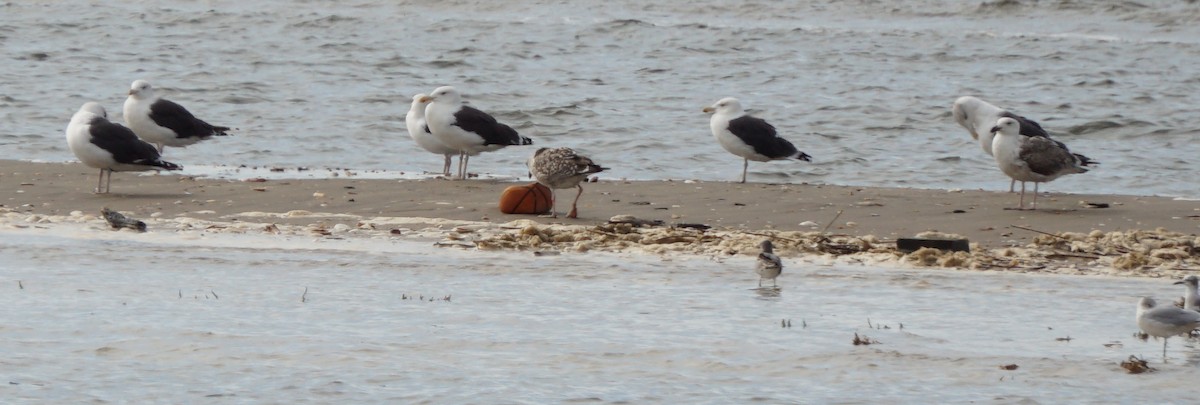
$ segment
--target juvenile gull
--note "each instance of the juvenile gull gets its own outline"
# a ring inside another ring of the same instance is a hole
[[[160,155],[153,146],[137,138],[132,131],[125,127],[108,121],[105,109],[99,103],[87,102],[73,116],[66,130],[66,136],[69,148],[80,161],[89,167],[101,169],[95,193],[109,193],[112,171],[181,170],[181,166],[161,160]],[[103,182],[107,171],[108,182]]]
[[[142,140],[155,144],[161,154],[165,146],[184,147],[215,136],[226,136],[231,128],[212,125],[197,118],[182,106],[171,101],[156,96],[152,86],[146,80],[136,80],[132,84],[123,108],[124,116],[127,125]]]
[[[1194,275],[1190,275],[1180,281],[1175,282],[1174,284],[1183,284],[1186,288],[1186,294],[1184,297],[1184,309],[1195,311],[1200,311],[1200,293],[1198,293],[1198,284],[1200,284],[1200,278]]]
[[[417,94],[412,97],[412,103],[409,111],[406,115],[405,121],[409,134],[418,146],[432,153],[444,156],[443,175],[449,177],[452,158],[458,151],[445,145],[431,134],[426,123],[425,112],[428,102],[427,95],[423,94]]]
[[[485,151],[492,151],[511,145],[532,145],[532,140],[519,134],[509,126],[500,123],[493,117],[482,111],[463,104],[460,93],[452,86],[437,87],[431,95],[420,99],[429,103],[426,109],[426,123],[432,135],[442,143],[458,152],[460,156],[458,179],[466,179],[469,157]]]
[[[1192,311],[1179,308],[1173,305],[1156,306],[1156,301],[1149,297],[1142,297],[1139,302],[1136,319],[1138,327],[1148,335],[1163,338],[1163,356],[1165,362],[1167,341],[1169,337],[1187,333],[1200,326],[1200,312]]]
[[[760,276],[759,283],[759,287],[762,287],[762,282],[763,278],[772,280],[773,287],[777,287],[776,280],[782,271],[782,261],[777,255],[773,253],[773,243],[769,240],[765,240],[760,244],[762,251],[757,258],[756,272]]]
[[[746,114],[740,102],[736,98],[727,97],[702,110],[706,113],[713,114],[710,120],[710,125],[712,133],[720,145],[727,151],[743,158],[744,162],[741,183],[745,183],[749,160],[764,162],[773,160],[796,159],[811,162],[811,156],[798,150],[792,143],[778,136],[775,127],[763,120]]]
[[[567,215],[568,218],[577,218],[577,202],[583,191],[581,183],[591,174],[603,171],[608,169],[595,164],[590,158],[578,154],[570,148],[562,147],[558,148],[539,148],[529,160],[530,174],[534,176],[537,182],[550,188],[552,192],[552,206],[551,217],[558,217],[555,208],[557,200],[554,190],[576,187],[578,191],[570,211]]]
[[[994,135],[989,129],[993,127],[1000,118],[1012,118],[1018,121],[1020,128],[1019,134],[1027,136],[1049,138],[1049,134],[1037,122],[1003,109],[972,96],[963,96],[955,100],[952,110],[953,115],[957,123],[968,130],[972,137],[978,141],[982,149],[990,156],[994,156],[992,148]],[[1088,166],[1095,163],[1083,155],[1077,155],[1081,160],[1083,166]],[[1010,181],[1010,192],[1014,192],[1016,179]]]
[[[1025,191],[1024,182],[1035,182],[1035,191],[1032,209],[1036,209],[1038,186],[1041,182],[1048,182],[1066,174],[1083,173],[1089,171],[1082,166],[1082,160],[1067,149],[1065,145],[1045,137],[1034,137],[1019,134],[1019,123],[1016,119],[1005,117],[999,119],[991,131],[994,137],[992,151],[999,168],[1007,175],[1015,180],[1022,182],[1021,195],[1018,209],[1024,209],[1023,199]]]

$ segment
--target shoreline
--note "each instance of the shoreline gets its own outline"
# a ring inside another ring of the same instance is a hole
[[[919,265],[978,269],[997,268],[1035,269],[1039,266],[1072,272],[1082,268],[1098,271],[1142,272],[1152,269],[1191,271],[1199,268],[1200,203],[1166,197],[1068,194],[1042,194],[1038,211],[1008,210],[1018,202],[1015,194],[974,190],[939,190],[798,184],[779,184],[690,181],[640,181],[602,180],[587,184],[579,203],[580,219],[501,214],[496,204],[503,188],[528,181],[422,179],[418,180],[361,179],[350,176],[325,179],[263,179],[229,180],[166,174],[142,176],[135,173],[117,173],[110,195],[91,194],[98,171],[79,164],[36,163],[0,159],[0,211],[11,217],[91,217],[105,206],[143,220],[185,218],[192,221],[305,227],[309,229],[393,231],[429,230],[416,233],[471,244],[483,249],[584,251],[638,248],[654,253],[750,254],[759,240],[768,237],[784,241],[783,255],[800,256],[810,253],[876,255],[870,261],[902,260]],[[905,255],[895,252],[894,239],[921,235],[956,234],[972,242],[972,253],[922,252]],[[666,226],[640,228],[607,222],[617,214],[662,221]],[[559,212],[567,211],[575,190],[559,190]],[[701,224],[711,227],[708,231],[668,225]],[[1084,203],[1107,204],[1107,208],[1090,208]],[[1163,242],[1152,246],[1143,239]]]

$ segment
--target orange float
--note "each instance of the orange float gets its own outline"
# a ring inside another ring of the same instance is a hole
[[[549,212],[553,204],[551,191],[548,187],[536,182],[525,185],[511,186],[506,188],[501,195],[499,203],[499,208],[502,213],[509,214],[544,214]]]

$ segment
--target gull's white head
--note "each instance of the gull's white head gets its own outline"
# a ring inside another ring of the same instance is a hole
[[[1141,297],[1139,301],[1139,311],[1142,311],[1150,309],[1156,306],[1156,302],[1153,298],[1147,297]]]
[[[426,94],[420,93],[422,94],[417,94],[412,97],[411,111],[414,111],[422,113],[423,115],[425,106],[432,100]]]
[[[453,86],[444,86],[436,89],[427,97],[424,98],[431,102],[436,102],[444,104],[461,104],[461,95]]]
[[[1174,283],[1175,284],[1184,284],[1191,288],[1196,289],[1200,284],[1200,278],[1194,275],[1190,275],[1182,280]]]
[[[744,112],[743,108],[738,99],[731,97],[727,97],[718,101],[712,105],[703,109],[704,113],[728,115],[737,115]]]
[[[1020,126],[1016,119],[1005,117],[999,119],[994,127],[990,129],[990,132],[995,133],[1001,133],[1008,136],[1016,136],[1020,134]]]
[[[955,100],[952,110],[953,115],[957,123],[967,129],[971,134],[973,138],[978,139],[978,134],[973,124],[970,122],[971,116],[979,113],[979,108],[983,102],[978,98],[970,96],[963,96]]]
[[[141,99],[152,98],[154,94],[153,89],[150,83],[144,80],[135,80],[131,85],[130,89],[128,94],[136,99]]]
[[[107,118],[107,114],[105,109],[100,103],[96,102],[87,102],[81,106],[77,113],[88,113],[105,118]]]

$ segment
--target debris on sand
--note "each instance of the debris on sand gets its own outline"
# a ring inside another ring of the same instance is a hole
[[[880,342],[876,340],[872,339],[865,335],[860,337],[856,332],[854,338],[852,342],[855,346],[861,345],[865,345],[880,344]]]
[[[139,232],[145,232],[147,228],[146,224],[142,221],[129,218],[118,212],[105,207],[100,212],[112,229],[117,230],[124,228],[134,229]]]
[[[969,251],[955,251],[924,247],[907,254],[897,249],[896,240],[870,235],[839,234],[816,231],[755,230],[692,224],[675,224],[623,215],[598,224],[544,224],[526,218],[503,223],[412,217],[372,217],[296,210],[284,213],[247,212],[224,215],[224,222],[184,216],[169,218],[152,215],[146,220],[157,228],[185,232],[199,230],[210,233],[252,233],[292,236],[392,238],[403,237],[435,241],[435,246],[485,250],[535,252],[540,255],[589,252],[640,253],[669,256],[684,255],[715,258],[758,255],[763,238],[772,241],[779,256],[814,263],[838,262],[847,264],[1043,273],[1154,277],[1175,277],[1200,269],[1200,237],[1160,229],[1078,233],[1054,233],[1039,231],[1033,242],[1023,245],[984,248],[973,242]],[[31,215],[0,207],[0,219],[18,228],[30,223],[41,224],[94,221],[97,217],[74,211],[70,216]],[[102,211],[114,230],[124,227],[144,231],[147,224],[106,209]],[[959,240],[964,236],[937,232],[921,232],[915,238]]]
[[[1132,355],[1126,360],[1119,364],[1130,374],[1138,374],[1155,371],[1156,370],[1149,366],[1146,360],[1139,358],[1134,355]]]

